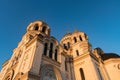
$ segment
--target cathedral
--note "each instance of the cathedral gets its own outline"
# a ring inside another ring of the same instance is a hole
[[[47,23],[46,23],[42,21],[35,21],[30,23],[27,27],[26,32],[23,36],[17,47],[13,50],[13,54],[10,59],[4,62],[2,66],[2,70],[0,72],[0,80],[120,80],[120,56],[114,53],[104,53],[102,49],[98,48],[92,49],[92,47],[88,40],[88,36],[83,32],[79,31],[75,31],[70,33],[65,34],[61,39],[60,42],[54,37],[50,35],[50,28]]]

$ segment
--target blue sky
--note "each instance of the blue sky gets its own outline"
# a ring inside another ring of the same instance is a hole
[[[50,26],[51,30],[51,35],[55,37],[59,40],[63,37],[62,36],[68,32],[71,32],[77,30],[85,32],[89,37],[89,41],[92,45],[93,48],[100,47],[102,48],[104,52],[112,52],[116,53],[120,55],[120,29],[120,1],[110,0],[1,0],[0,3],[0,70],[3,62],[11,57],[13,49],[17,47],[18,42],[19,42],[26,31],[26,28],[29,23],[36,20],[42,20],[44,21]]]

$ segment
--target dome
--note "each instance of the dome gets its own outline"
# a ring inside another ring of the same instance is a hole
[[[62,37],[62,39],[60,40],[60,43],[62,45],[63,48],[67,50],[70,50],[74,44],[77,45],[77,44],[81,44],[84,43],[84,42],[87,43],[88,42],[88,38],[87,35],[84,32],[81,32],[77,30],[73,32],[69,33],[66,34]],[[76,43],[78,43],[76,44]]]
[[[106,54],[101,54],[101,58],[104,60],[107,60],[111,58],[120,58],[120,56],[115,53],[104,53]]]
[[[72,38],[76,38],[74,37],[79,38],[80,38],[81,42],[83,40],[87,40],[88,38],[88,36],[83,32],[77,30],[73,32],[70,32],[64,35],[60,41],[61,44],[63,42],[68,39],[69,39],[69,41],[74,39]]]
[[[50,29],[48,25],[43,21],[35,21],[31,23],[30,23],[27,28],[27,31],[34,31],[41,32],[45,34],[50,35]]]
[[[81,32],[77,30],[73,32],[69,32],[64,35],[61,40],[65,37],[71,36],[76,33],[84,33],[82,32]]]

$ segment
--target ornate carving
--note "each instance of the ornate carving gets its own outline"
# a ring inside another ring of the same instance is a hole
[[[5,80],[12,80],[14,75],[14,70],[10,70],[12,71],[8,72],[5,78]]]
[[[27,68],[26,64],[30,61],[27,60],[29,60],[30,50],[31,52],[31,47],[25,51],[25,53],[22,66],[22,69],[24,72],[25,68]]]
[[[57,80],[53,71],[51,70],[47,70],[43,76],[43,79],[41,80]]]
[[[22,53],[21,49],[18,54],[19,55],[17,55],[13,58],[11,67],[15,65],[17,63],[18,63]]]

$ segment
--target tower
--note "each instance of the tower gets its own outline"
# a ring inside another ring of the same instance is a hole
[[[54,37],[50,36],[50,29],[48,25],[45,22],[41,21],[35,21],[31,23],[30,23],[27,28],[27,31],[22,38],[22,39],[19,43],[17,47],[17,48],[14,49],[12,57],[7,61],[3,64],[3,68],[1,72],[2,76],[0,79],[3,80],[48,80],[48,78],[60,80],[63,80],[61,76],[60,68],[60,55],[58,53],[60,52],[58,48],[59,48],[58,42]],[[63,73],[64,75],[64,72]]]
[[[73,58],[73,72],[75,75],[75,79],[78,80],[89,80],[89,77],[92,80],[97,80],[101,79],[101,80],[103,79],[101,75],[98,71],[97,69],[98,69],[96,65],[97,63],[96,59],[95,59],[93,54],[92,52],[91,45],[88,41],[88,37],[85,33],[78,31],[74,31],[76,32],[66,34],[61,40],[60,42],[63,47],[65,52],[67,53],[65,54],[71,55]],[[93,76],[95,77],[90,77]]]
[[[92,49],[92,47],[88,40],[88,36],[83,32],[79,31],[75,31],[70,33],[65,34],[60,41],[60,44],[56,38],[50,35],[50,28],[45,22],[41,21],[35,21],[31,23],[27,26],[27,28],[26,33],[23,35],[22,39],[18,44],[17,48],[14,49],[12,57],[8,60],[2,65],[2,69],[0,73],[0,80],[115,80],[119,80],[120,76],[119,74],[120,72],[120,56],[115,54],[116,53],[109,53],[105,54],[102,50],[103,49],[99,48]]]

